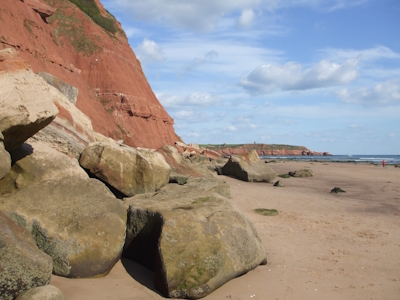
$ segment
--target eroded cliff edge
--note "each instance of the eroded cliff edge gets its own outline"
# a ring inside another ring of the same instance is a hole
[[[128,43],[126,36],[117,20],[107,12],[98,0],[89,1],[87,14],[77,6],[82,1],[76,0],[27,0],[21,1],[5,0],[0,2],[0,49],[13,47],[19,51],[21,57],[29,62],[35,74],[40,71],[49,73],[78,88],[79,92],[76,106],[91,119],[94,130],[117,140],[123,139],[125,144],[136,147],[159,148],[166,144],[173,145],[179,138],[175,133],[173,126],[174,122],[155,96],[143,72],[141,65]]]

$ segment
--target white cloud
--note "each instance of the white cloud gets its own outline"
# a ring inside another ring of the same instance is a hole
[[[130,38],[134,36],[142,36],[144,35],[144,31],[141,29],[133,27],[128,27],[124,29],[125,32],[127,37]]]
[[[243,16],[243,23],[250,22],[251,18],[250,10],[259,9],[272,13],[282,8],[299,7],[310,7],[316,9],[321,9],[327,11],[331,11],[361,5],[369,0],[237,0],[233,1],[219,0],[188,1],[176,0],[152,0],[142,1],[120,0],[103,0],[107,7],[112,7],[126,13],[130,12],[135,20],[150,22],[156,21],[162,24],[167,24],[174,27],[194,30],[197,31],[210,31],[214,29],[219,21],[229,15],[242,11],[246,12]]]
[[[166,59],[164,55],[163,54],[162,49],[153,41],[145,38],[142,43],[138,46],[136,51],[137,57],[142,63],[153,62],[162,62]]]
[[[252,9],[247,9],[243,10],[239,18],[238,22],[239,26],[243,28],[247,28],[251,26],[252,25],[255,18],[255,14]]]
[[[198,57],[194,58],[189,64],[185,66],[184,70],[185,72],[189,72],[193,70],[196,67],[202,64],[206,63],[215,59],[218,58],[218,52],[211,50],[204,55],[204,58]]]
[[[167,108],[171,108],[185,106],[208,106],[208,107],[212,106],[216,106],[220,104],[220,100],[219,98],[208,93],[202,92],[194,92],[189,95],[185,97],[173,96],[168,96],[162,93],[156,95],[159,100],[163,106]]]
[[[341,85],[349,83],[354,80],[359,76],[357,69],[359,58],[351,58],[341,64],[334,63],[327,60],[323,60],[310,68],[304,70],[302,65],[296,62],[289,62],[282,65],[270,64],[259,66],[249,74],[241,80],[240,85],[245,89],[252,94],[265,94],[277,90],[303,90]]]
[[[391,50],[390,48],[383,46],[378,46],[374,48],[360,50],[352,49],[343,49],[329,48],[320,50],[324,57],[328,57],[328,59],[336,61],[342,61],[351,57],[359,57],[363,61],[368,61],[370,62],[382,59],[400,59],[400,54]]]
[[[342,89],[337,92],[337,96],[343,101],[349,103],[358,103],[368,105],[383,105],[387,104],[400,103],[400,80],[396,79],[380,83],[379,83],[372,89],[364,87],[354,91],[350,91],[346,88]]]

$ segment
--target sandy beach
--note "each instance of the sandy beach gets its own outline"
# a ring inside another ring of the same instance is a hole
[[[225,177],[231,188],[231,200],[255,225],[261,237],[267,254],[269,263],[227,283],[204,299],[208,300],[225,299],[360,299],[400,299],[400,169],[393,166],[384,167],[370,164],[280,161],[268,164],[279,174],[303,168],[311,168],[314,172],[314,178],[278,178],[286,187],[276,187],[267,183],[248,183]],[[106,277],[98,279],[69,279],[52,276],[51,284],[57,286],[69,300],[82,299],[163,299],[154,288],[152,272],[130,261],[119,261]],[[279,216],[262,216],[253,212],[257,208],[279,209]],[[330,190],[335,187],[341,187],[347,193],[331,194]]]

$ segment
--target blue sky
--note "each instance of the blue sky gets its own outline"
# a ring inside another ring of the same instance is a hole
[[[157,97],[175,121],[175,130],[186,143],[260,143],[302,145],[316,151],[328,151],[334,154],[400,154],[400,0],[266,0],[152,0],[142,1],[120,0],[102,0],[103,5],[120,21],[152,87]]]

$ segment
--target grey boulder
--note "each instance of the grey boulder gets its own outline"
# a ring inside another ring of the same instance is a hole
[[[10,300],[15,298],[21,291],[48,284],[52,273],[52,261],[51,257],[39,250],[29,231],[16,223],[7,216],[0,210],[0,298],[4,300]]]
[[[128,208],[127,239],[123,256],[135,261],[155,271],[155,286],[165,297],[198,299],[207,295],[228,281],[249,271],[261,264],[266,264],[266,254],[259,236],[254,226],[227,198],[220,195],[215,188],[218,184],[209,183],[217,179],[200,179],[204,182],[197,182],[198,179],[190,179],[186,185],[171,184],[161,189],[158,193],[139,195],[124,200]],[[198,185],[203,186],[200,190],[195,189]]]
[[[14,163],[10,171],[0,182],[0,195],[8,194],[25,187],[35,182],[50,180],[60,180],[66,177],[74,177],[84,179],[90,178],[79,164],[77,160],[59,152],[40,142],[32,142],[30,143],[24,143],[21,147],[11,152]]]
[[[171,168],[160,153],[147,149],[133,148],[113,142],[102,141],[90,144],[81,155],[80,162],[81,166],[98,178],[107,183],[122,193],[127,196],[132,196],[137,194],[153,192],[168,184],[170,177]]]
[[[51,180],[34,183],[13,193],[0,197],[0,209],[30,231],[39,248],[53,258],[53,274],[71,278],[99,277],[107,274],[118,260],[124,246],[126,225],[126,209],[121,201],[115,198],[104,184],[94,179],[85,179],[74,177],[67,177],[57,181]]]
[[[20,293],[16,300],[66,300],[66,298],[58,288],[54,286],[50,285],[45,285],[47,286],[43,286],[24,291]]]

